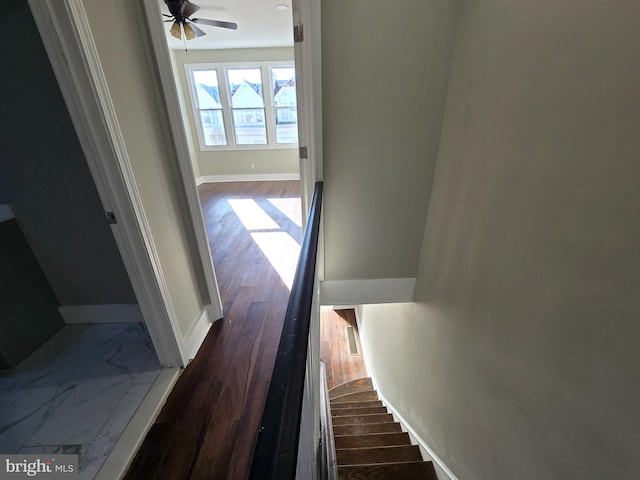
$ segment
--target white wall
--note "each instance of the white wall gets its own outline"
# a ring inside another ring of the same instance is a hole
[[[168,289],[183,338],[187,337],[203,311],[206,294],[206,285],[182,185],[164,112],[159,101],[159,80],[152,72],[152,57],[140,4],[133,4],[127,0],[104,2],[100,0],[85,0],[84,4],[124,141],[167,284]]]
[[[464,3],[458,31],[440,151],[419,268],[416,304],[364,306],[361,336],[368,363],[382,391],[461,480],[585,480],[640,478],[640,383],[640,294],[640,168],[637,157],[640,150],[640,42],[637,1],[622,1],[612,4],[595,0],[577,2],[476,0]]]
[[[328,0],[322,2],[322,66],[324,186],[325,281],[415,278],[438,147],[458,2],[444,1],[414,1]]]
[[[297,148],[229,150],[201,150],[198,140],[193,107],[190,96],[185,64],[194,63],[273,61],[293,61],[293,48],[286,48],[267,48],[224,50],[172,50],[171,55],[173,62],[179,94],[182,98],[183,116],[187,121],[187,133],[190,137],[190,145],[199,174],[203,177],[218,176],[222,178],[229,178],[237,175],[263,177],[267,175],[282,175],[284,179],[288,176],[299,174],[299,161]],[[252,163],[255,168],[251,168]]]

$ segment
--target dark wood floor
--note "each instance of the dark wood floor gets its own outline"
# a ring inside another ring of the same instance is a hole
[[[125,478],[129,480],[231,479],[240,480],[247,478],[254,445],[274,362],[289,294],[288,288],[254,239],[256,233],[286,233],[299,243],[302,229],[288,217],[295,215],[295,201],[287,202],[286,215],[269,200],[275,198],[300,199],[299,182],[248,182],[249,183],[203,184],[199,189],[225,314],[224,318],[213,325],[196,357],[183,372],[136,456]],[[233,200],[247,200],[250,207],[257,205],[276,222],[277,227],[261,225],[245,228],[232,207]]]
[[[335,310],[325,306],[321,310],[321,334],[320,359],[324,362],[328,389],[338,385],[360,378],[368,377],[358,334],[354,309]],[[355,341],[358,354],[354,355],[349,352],[346,333],[346,327],[354,327]]]

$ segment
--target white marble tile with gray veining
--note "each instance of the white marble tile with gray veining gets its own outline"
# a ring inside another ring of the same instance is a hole
[[[64,346],[54,345],[52,346],[43,346],[26,359],[21,362],[18,366],[12,369],[0,370],[0,407],[16,393],[20,391],[32,378],[40,373],[59,357],[64,349]]]
[[[78,444],[88,444],[93,442],[96,436],[127,392],[138,372],[146,364],[153,352],[146,348],[140,348],[140,344],[114,344],[98,365],[95,366],[59,407],[55,417],[46,422],[29,440],[25,445]]]
[[[94,478],[162,369],[144,324],[115,324],[67,325],[20,365],[12,370],[0,372],[0,453],[58,453],[79,454],[80,480],[90,480]]]
[[[79,479],[89,479],[93,478],[102,465],[127,426],[130,420],[144,399],[151,386],[149,385],[137,385],[135,384],[131,386],[114,412],[98,434],[95,440],[81,457],[79,462],[80,468]]]
[[[78,459],[82,457],[89,447],[88,445],[46,445],[48,446],[26,447],[21,448],[17,453],[20,454],[59,454],[78,455]]]
[[[153,353],[150,357],[146,364],[142,368],[134,380],[134,384],[151,384],[155,381],[159,374],[162,369],[162,367],[159,362],[152,345],[147,344],[147,348],[149,348]]]
[[[128,326],[114,338],[115,343],[146,343],[150,342],[149,334],[147,332],[145,326],[141,323],[132,323],[130,324],[123,324]]]
[[[69,385],[77,385],[103,357],[113,345],[113,339],[92,335],[91,328],[89,328],[78,337],[76,341],[65,347],[61,354],[46,367],[31,378],[26,386]]]
[[[0,453],[16,453],[44,424],[57,421],[56,412],[61,403],[71,394],[73,387],[67,386],[55,387],[23,388],[8,402],[0,409]]]

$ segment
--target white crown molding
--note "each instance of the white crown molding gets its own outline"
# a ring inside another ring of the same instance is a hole
[[[416,278],[396,278],[394,279],[370,279],[325,281],[321,282],[321,304],[338,306],[345,305],[374,304],[385,303],[400,303],[413,301]]]
[[[71,117],[104,208],[115,213],[118,223],[111,227],[160,361],[164,366],[185,366],[187,361],[175,312],[143,206],[138,191],[128,155],[84,8],[81,0],[29,0],[29,4]]]
[[[273,174],[246,174],[224,175],[211,175],[201,176],[196,179],[196,184],[199,185],[206,183],[244,182],[259,181],[289,181],[293,180],[295,181],[300,180],[300,173],[275,173]]]

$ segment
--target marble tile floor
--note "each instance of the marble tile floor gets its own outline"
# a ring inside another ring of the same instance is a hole
[[[94,478],[162,369],[158,361],[150,339],[143,325],[138,323],[111,324],[67,325],[13,370],[0,370],[0,453],[66,453],[79,455],[79,479],[89,480]]]

